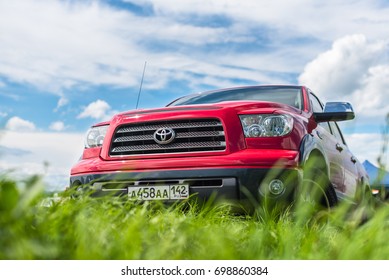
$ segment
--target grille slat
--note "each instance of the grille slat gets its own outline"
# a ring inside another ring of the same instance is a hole
[[[208,122],[203,122],[183,123],[175,123],[171,125],[169,125],[170,128],[175,129],[189,128],[208,127],[218,127],[221,125],[220,122],[216,121],[206,121]],[[159,128],[165,127],[158,124],[149,124],[147,125],[140,125],[128,126],[120,128],[117,132],[118,133],[124,133],[137,131],[141,131],[156,130]]]
[[[181,132],[176,134],[176,138],[201,137],[209,137],[220,136],[224,136],[224,132],[222,131],[199,131],[197,132]],[[144,141],[153,140],[153,134],[144,134],[146,135],[141,135],[123,136],[115,138],[114,142],[125,142],[140,141]]]
[[[183,149],[188,149],[203,148],[201,147],[208,148],[216,148],[225,147],[225,142],[193,142],[191,143],[177,143],[166,145],[151,144],[147,145],[142,145],[142,148],[149,150],[164,150]],[[121,146],[113,149],[112,148],[112,152],[124,152],[137,151],[139,147],[129,146]]]
[[[110,150],[110,156],[126,156],[148,154],[190,153],[194,152],[215,151],[224,151],[226,148],[225,134],[220,120],[214,119],[197,119],[195,120],[185,120],[165,121],[141,123],[123,125],[118,128],[112,139]],[[158,144],[154,139],[154,131],[166,128],[174,129],[175,137],[171,143],[165,144]]]

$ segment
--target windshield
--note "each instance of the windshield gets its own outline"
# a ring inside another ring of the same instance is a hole
[[[260,86],[256,87],[248,87],[231,89],[212,91],[189,95],[181,98],[169,104],[168,106],[190,105],[199,104],[212,104],[225,101],[240,101],[244,100],[255,101],[262,101],[275,102],[289,105],[302,110],[302,98],[301,87],[295,86]]]

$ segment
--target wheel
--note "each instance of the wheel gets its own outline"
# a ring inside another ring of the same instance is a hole
[[[305,219],[309,219],[316,216],[320,213],[324,213],[324,214],[338,203],[338,200],[335,191],[330,182],[328,178],[327,174],[318,168],[304,168],[303,180],[301,185],[297,192],[296,203],[296,212],[299,217]]]

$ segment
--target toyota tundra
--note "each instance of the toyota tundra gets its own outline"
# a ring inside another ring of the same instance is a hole
[[[304,86],[272,85],[268,86],[248,86],[208,91],[181,97],[162,108],[133,110],[115,115],[110,121],[97,124],[91,127],[86,136],[85,147],[81,159],[71,169],[70,186],[78,191],[89,190],[95,195],[111,194],[124,196],[127,200],[152,200],[171,201],[188,200],[191,196],[205,201],[211,197],[238,202],[244,205],[263,202],[265,196],[275,200],[293,201],[297,191],[303,182],[312,181],[312,187],[321,188],[326,206],[333,206],[341,199],[352,199],[369,188],[367,174],[361,164],[349,149],[337,122],[354,119],[354,111],[348,102],[329,102],[324,105],[310,89]],[[311,172],[306,171],[311,162]]]

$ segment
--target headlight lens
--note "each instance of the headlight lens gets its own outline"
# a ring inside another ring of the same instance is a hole
[[[105,126],[99,126],[90,128],[87,133],[86,136],[85,143],[85,147],[88,148],[98,147],[102,146],[104,138],[106,134],[108,127],[108,125],[103,125]]]
[[[257,114],[253,115],[240,115],[240,119],[243,127],[245,137],[275,137],[287,135],[292,130],[293,126],[293,119],[291,116],[284,114],[277,115],[273,114]]]

